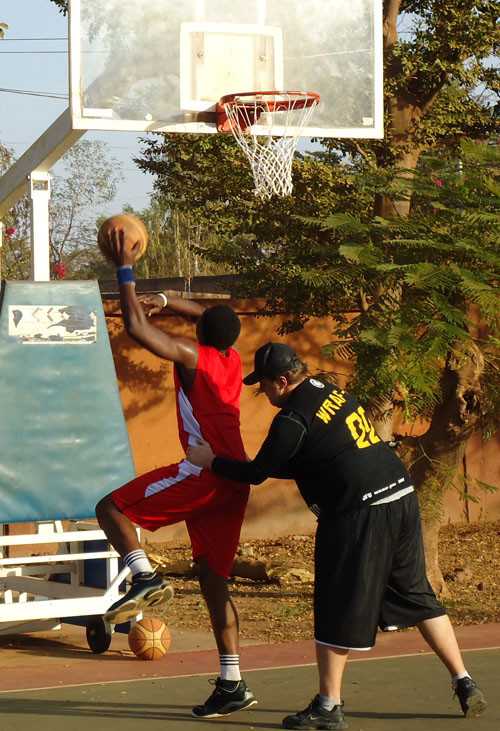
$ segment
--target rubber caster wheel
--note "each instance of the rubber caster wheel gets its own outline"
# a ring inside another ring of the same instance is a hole
[[[99,654],[103,653],[109,649],[111,643],[112,635],[111,629],[106,624],[102,618],[97,618],[88,623],[86,627],[86,636],[89,647],[94,654]]]

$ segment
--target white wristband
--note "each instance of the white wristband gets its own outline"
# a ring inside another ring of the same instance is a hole
[[[168,303],[168,299],[167,297],[163,292],[159,292],[158,295],[159,296],[163,299],[163,307],[166,307]]]

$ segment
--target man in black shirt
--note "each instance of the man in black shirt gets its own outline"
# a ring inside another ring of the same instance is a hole
[[[319,678],[319,693],[306,709],[283,719],[283,727],[295,729],[346,729],[341,698],[342,677],[350,650],[367,651],[374,645],[378,626],[387,630],[416,625],[424,638],[448,669],[464,715],[479,715],[486,707],[485,697],[466,671],[451,623],[426,578],[422,537],[417,499],[410,477],[394,451],[380,439],[363,408],[352,395],[322,379],[309,377],[305,366],[291,348],[281,343],[268,343],[255,352],[255,370],[243,379],[246,385],[260,384],[260,390],[279,411],[261,448],[253,460],[245,462],[215,456],[207,444],[190,448],[187,457],[194,464],[212,469],[217,475],[243,483],[259,484],[269,477],[294,478],[305,501],[318,518],[315,553],[314,627]]]

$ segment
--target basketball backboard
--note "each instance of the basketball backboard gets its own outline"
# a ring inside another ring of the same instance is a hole
[[[106,0],[70,0],[70,64],[72,124],[74,129],[100,129],[208,133],[216,131],[214,107],[221,96],[236,92],[279,90],[318,91],[321,102],[310,125],[301,132],[302,136],[375,138],[383,136],[382,42],[382,0]]]

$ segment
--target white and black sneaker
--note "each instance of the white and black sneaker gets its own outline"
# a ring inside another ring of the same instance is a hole
[[[215,685],[215,689],[204,704],[196,706],[192,709],[192,717],[208,719],[228,715],[234,712],[248,708],[258,702],[252,692],[248,689],[244,680],[234,681],[224,680],[219,677],[215,680],[208,681]]]
[[[120,624],[129,620],[136,616],[141,611],[148,607],[156,606],[167,602],[172,599],[174,592],[173,587],[163,578],[154,573],[135,574],[132,580],[132,585],[128,592],[110,607],[104,615],[103,619],[110,624]]]
[[[343,701],[340,705],[336,705],[330,712],[320,706],[319,695],[316,695],[307,708],[292,715],[285,717],[282,722],[282,727],[286,729],[318,729],[328,731],[335,731],[348,728],[348,724],[345,720],[343,710]]]

